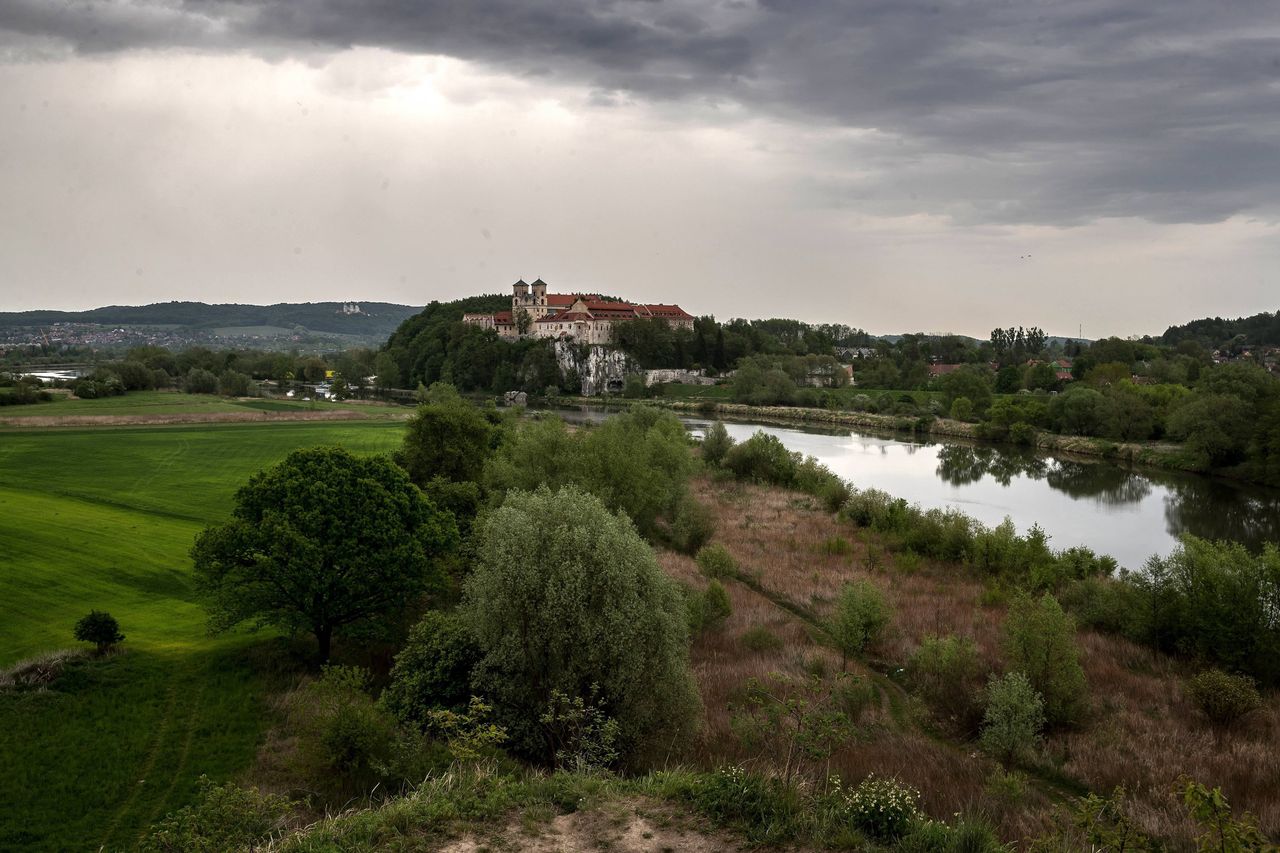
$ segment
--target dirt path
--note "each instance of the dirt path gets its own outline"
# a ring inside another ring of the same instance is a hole
[[[267,423],[293,421],[336,421],[369,420],[371,415],[367,412],[341,410],[337,411],[259,411],[184,413],[141,415],[93,415],[35,416],[0,418],[0,425],[22,428],[153,425],[201,424],[216,423]],[[377,419],[401,420],[409,418],[411,412],[380,415]]]

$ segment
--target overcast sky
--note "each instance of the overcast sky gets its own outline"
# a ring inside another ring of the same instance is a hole
[[[727,317],[783,316],[860,326],[874,332],[955,331],[984,337],[994,325],[1038,325],[1057,335],[1145,334],[1194,317],[1280,310],[1280,9],[1275,0],[540,0],[132,0],[0,0],[0,311],[190,300],[233,302],[380,300],[412,304],[508,289],[516,278],[544,277],[556,291],[601,291]]]

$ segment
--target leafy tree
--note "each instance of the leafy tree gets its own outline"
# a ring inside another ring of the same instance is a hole
[[[471,696],[470,684],[472,671],[482,656],[474,638],[461,618],[454,614],[430,611],[411,630],[405,645],[396,656],[390,675],[390,682],[380,699],[386,709],[404,724],[424,728],[428,720],[427,712],[441,708],[463,710]]]
[[[698,700],[688,666],[685,606],[680,590],[660,569],[653,553],[624,515],[612,515],[599,499],[572,485],[556,491],[510,492],[502,506],[482,518],[476,529],[476,567],[466,583],[462,613],[483,654],[472,680],[476,691],[492,700],[518,751],[550,763],[555,759],[553,742],[536,721],[551,706],[554,690],[572,698],[598,694],[598,707],[619,723],[621,752],[641,760],[660,744],[679,742],[690,733],[698,715]]]
[[[1031,753],[1042,739],[1042,732],[1045,722],[1044,701],[1023,672],[1014,671],[1000,677],[991,676],[986,692],[987,705],[982,726],[981,741],[984,748],[1002,761],[1007,768]]]
[[[828,629],[842,655],[842,668],[846,667],[848,658],[860,655],[869,647],[879,640],[891,618],[891,611],[879,587],[866,580],[855,583],[845,584],[836,603],[834,614],[828,624]]]
[[[748,439],[731,447],[725,455],[723,463],[738,479],[790,487],[795,478],[797,465],[800,461],[799,454],[789,451],[777,437],[759,430]]]
[[[1254,413],[1249,405],[1238,396],[1219,394],[1198,394],[1171,412],[1167,431],[1173,439],[1184,441],[1189,449],[1203,456],[1209,465],[1217,467],[1234,463],[1243,459],[1254,430]]]
[[[733,439],[729,436],[727,430],[722,422],[716,421],[707,430],[701,446],[703,459],[710,465],[715,466],[719,465],[734,443]]]
[[[719,581],[712,579],[705,590],[690,592],[687,601],[690,631],[698,635],[704,631],[719,629],[732,612],[731,604],[726,590]]]
[[[1053,596],[1046,592],[1038,601],[1022,592],[1011,603],[1004,627],[1005,649],[1010,669],[1024,673],[1033,687],[1043,696],[1043,707],[1047,722],[1056,725],[1068,724],[1077,721],[1083,709],[1086,690],[1085,676],[1079,662],[1074,640],[1075,624]]]
[[[524,424],[499,449],[485,471],[484,482],[495,502],[512,489],[530,491],[544,484],[554,489],[567,484],[574,484],[599,497],[610,510],[626,512],[644,536],[658,542],[668,538],[678,513],[686,504],[689,479],[697,466],[685,429],[676,417],[650,407],[635,407],[625,414],[613,417],[600,425],[570,433],[560,419],[547,419]]]
[[[927,637],[910,659],[906,668],[908,679],[912,687],[938,716],[962,732],[970,733],[976,730],[981,720],[981,710],[978,700],[985,669],[979,657],[976,643],[967,636]]]
[[[91,610],[90,613],[81,618],[75,625],[74,633],[75,639],[84,642],[94,643],[98,654],[104,654],[110,651],[114,645],[124,641],[125,637],[120,631],[118,621],[106,611]]]
[[[949,414],[951,418],[955,420],[966,421],[972,419],[974,407],[972,401],[967,397],[960,396],[956,398],[951,404]]]
[[[248,396],[250,383],[250,377],[243,373],[233,370],[225,370],[219,378],[219,391],[223,396],[238,397]]]
[[[418,406],[409,422],[403,445],[397,460],[408,472],[411,479],[422,488],[434,478],[440,477],[450,482],[480,481],[485,461],[491,456],[500,435],[499,430],[473,405],[433,385],[436,392],[433,399]]]
[[[945,403],[949,410],[956,400],[961,397],[968,398],[972,404],[974,411],[980,414],[985,412],[993,401],[992,384],[987,371],[973,365],[964,365],[958,369],[942,376],[939,385],[945,396]]]
[[[458,536],[454,520],[427,500],[401,469],[382,457],[360,458],[338,448],[317,448],[292,452],[283,462],[252,477],[236,494],[232,521],[208,528],[198,536],[192,551],[198,589],[205,600],[213,629],[225,630],[245,621],[311,631],[315,635],[321,660],[328,660],[333,635],[362,623],[374,626],[404,611],[418,595],[440,584],[438,558],[455,549]]]
[[[194,368],[188,372],[184,381],[184,387],[188,394],[216,394],[218,390],[218,378],[213,372],[199,368]]]
[[[390,352],[379,352],[375,359],[375,384],[380,391],[398,387],[401,383],[401,375],[399,366]]]

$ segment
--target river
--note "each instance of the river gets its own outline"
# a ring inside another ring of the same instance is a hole
[[[1080,544],[1114,557],[1126,568],[1140,569],[1151,555],[1171,552],[1180,533],[1240,542],[1253,549],[1280,540],[1280,491],[1205,476],[1134,468],[1103,460],[1059,457],[1005,446],[871,434],[859,431],[724,421],[730,436],[741,442],[759,429],[776,436],[791,450],[810,455],[859,488],[876,488],[925,507],[955,507],[990,527],[1009,517],[1021,533],[1038,523],[1058,549]],[[557,411],[569,421],[597,421],[608,415],[603,409]],[[711,422],[703,417],[681,417],[689,429],[699,435]]]

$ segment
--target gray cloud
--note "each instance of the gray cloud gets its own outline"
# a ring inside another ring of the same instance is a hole
[[[811,158],[814,203],[855,206],[867,212],[944,214],[961,222],[1075,224],[1105,217],[1137,216],[1157,222],[1212,222],[1243,212],[1275,221],[1280,214],[1280,26],[1273,0],[1208,3],[1192,0],[1137,4],[1124,0],[974,0],[965,3],[930,0],[762,0],[758,3],[661,0],[447,0],[440,2],[329,0],[80,3],[67,0],[11,0],[0,8],[0,27],[38,39],[58,38],[77,51],[89,53],[172,46],[213,50],[328,51],[359,45],[458,56],[520,75],[542,75],[588,88],[587,104],[604,108],[639,96],[696,112],[721,102],[813,127],[876,129],[875,139],[826,146]]]

